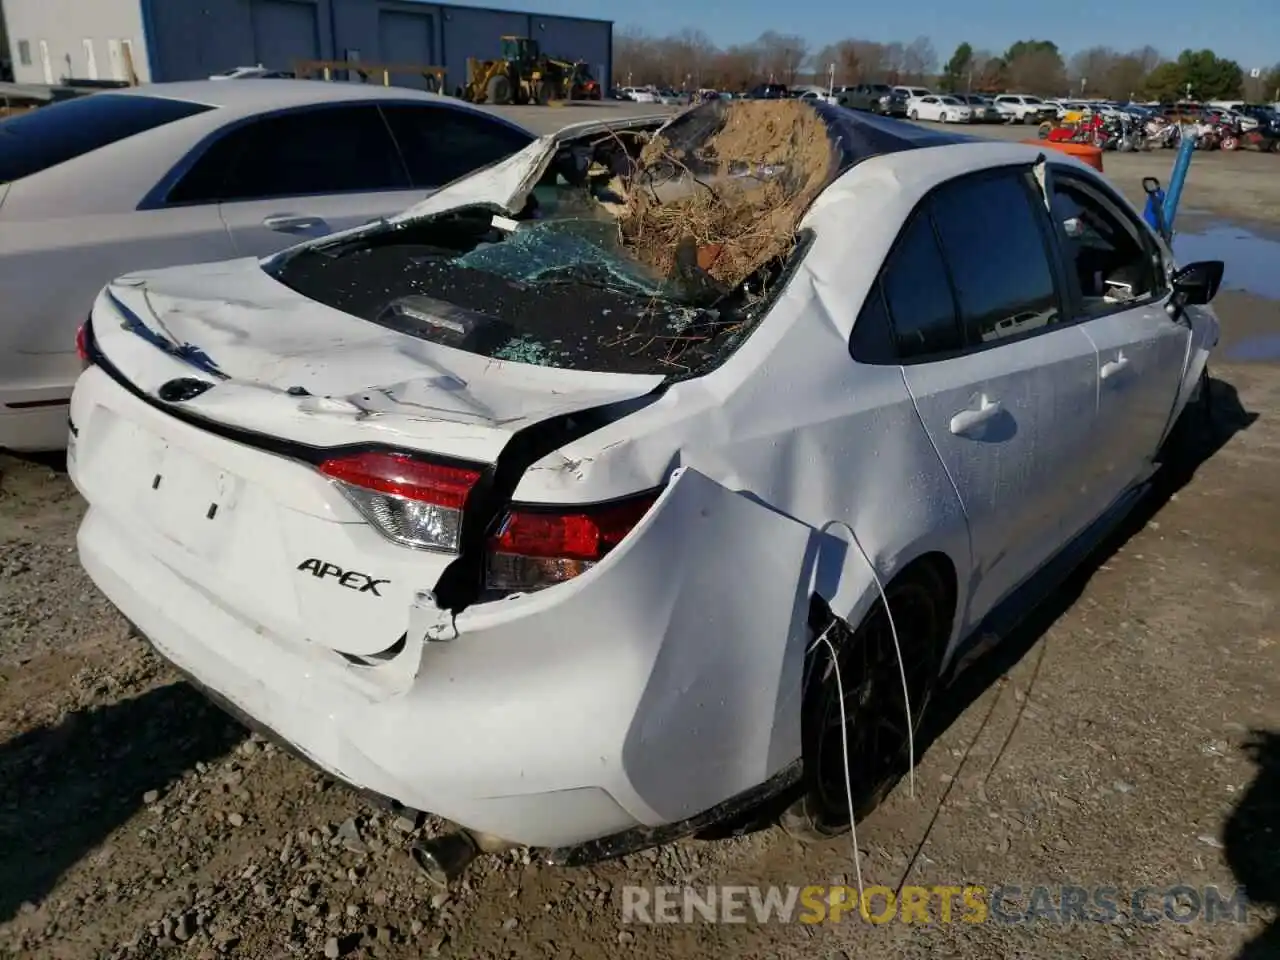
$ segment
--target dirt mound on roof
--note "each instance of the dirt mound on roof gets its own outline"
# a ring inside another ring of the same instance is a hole
[[[690,260],[725,287],[736,287],[774,259],[787,254],[794,245],[797,226],[806,209],[835,175],[838,159],[825,122],[811,106],[797,101],[718,101],[681,115],[645,147],[632,180],[628,200],[619,218],[622,242],[638,259],[668,276],[687,268]]]

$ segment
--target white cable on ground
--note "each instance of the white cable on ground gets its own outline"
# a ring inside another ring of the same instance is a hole
[[[856,880],[859,893],[859,906],[863,904],[864,890],[857,839],[851,773],[849,765],[847,719],[841,671],[836,650],[828,636],[838,620],[833,612],[833,620],[814,641],[807,650],[811,653],[821,642],[827,646],[835,672],[841,724],[843,766]],[[906,713],[909,760],[909,783],[910,795],[914,800],[914,723],[910,707],[909,692],[901,646],[886,591],[875,567],[850,526],[842,523],[873,577],[887,616],[900,670]]]
[[[860,864],[860,851],[858,847],[856,832],[856,823],[848,755],[848,743],[847,720],[841,671],[836,650],[827,635],[835,624],[834,619],[814,643],[824,642],[828,649],[835,672],[840,713],[843,765],[853,854],[860,909],[864,901],[864,888]]]
[[[855,532],[846,525],[855,546],[864,560],[877,588],[887,616],[900,670],[906,713],[909,759],[909,795],[914,799],[915,778],[914,773],[914,724],[909,699],[908,683],[898,634],[885,588],[874,565],[860,543]]]

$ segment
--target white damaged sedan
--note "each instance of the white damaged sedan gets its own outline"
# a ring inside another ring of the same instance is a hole
[[[691,149],[664,184],[642,183],[645,120],[608,133],[599,124],[564,132],[443,190],[393,221],[302,244],[279,255],[127,275],[101,293],[79,340],[86,367],[72,398],[69,472],[90,505],[77,539],[87,573],[159,651],[216,698],[343,781],[464,828],[418,855],[433,876],[447,880],[474,850],[529,843],[559,862],[583,862],[648,846],[778,802],[798,835],[835,836],[893,786],[929,696],[979,636],[1002,632],[1131,506],[1159,466],[1171,429],[1197,391],[1219,328],[1209,307],[1223,264],[1175,265],[1168,247],[1095,170],[1031,146],[966,140],[822,104],[794,104],[820,119],[832,160],[794,226],[744,280],[730,284],[707,245],[635,255],[636,240],[611,219],[637,198],[720,190]],[[712,101],[670,121],[663,141],[717,136],[738,109],[783,109]],[[718,173],[771,181],[787,163]]]

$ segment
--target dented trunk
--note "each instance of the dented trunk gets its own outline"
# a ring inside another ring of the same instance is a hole
[[[513,435],[532,424],[610,403],[643,397],[662,382],[662,376],[597,373],[494,360],[368,322],[305,297],[268,276],[253,259],[133,275],[111,285],[100,298],[94,316],[94,334],[111,364],[140,391],[189,415],[318,448],[373,441],[480,463],[494,463]],[[195,379],[202,384],[188,399],[167,400],[166,384]]]

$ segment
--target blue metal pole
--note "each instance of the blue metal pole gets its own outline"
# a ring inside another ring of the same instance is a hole
[[[1166,228],[1172,236],[1175,217],[1195,146],[1193,135],[1183,135],[1165,198],[1164,209],[1164,219]]]

